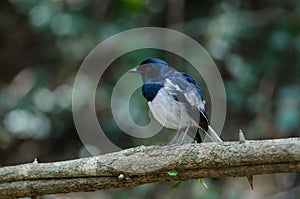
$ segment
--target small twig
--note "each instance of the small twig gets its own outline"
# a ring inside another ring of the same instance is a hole
[[[239,131],[239,143],[245,143],[246,140],[244,135],[241,129]]]
[[[36,157],[32,163],[34,164],[38,164],[38,161]]]
[[[252,190],[254,189],[253,181],[253,177],[251,174],[250,176],[246,176]]]
[[[239,133],[239,143],[241,144],[246,142],[246,140],[243,132],[240,128]],[[253,180],[253,176],[252,175],[248,175],[246,176],[252,190],[254,189]]]

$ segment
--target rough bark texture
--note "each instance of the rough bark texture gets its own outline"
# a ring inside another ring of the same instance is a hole
[[[133,187],[141,184],[150,183],[155,183],[202,178],[213,178],[235,176],[245,176],[274,173],[289,172],[300,172],[300,138],[289,138],[287,139],[266,140],[258,141],[247,141],[244,143],[235,142],[213,143],[189,144],[174,146],[142,146],[100,156],[60,162],[48,163],[40,163],[36,162],[20,165],[0,168],[0,198],[11,198],[40,195],[61,193],[91,191],[123,187]],[[170,176],[167,172],[173,169],[179,172],[177,176]]]

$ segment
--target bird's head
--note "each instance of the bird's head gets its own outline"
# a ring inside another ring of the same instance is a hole
[[[140,64],[137,68],[133,69],[132,69],[128,72],[135,73],[139,73],[142,77],[144,83],[155,82],[160,82],[162,81],[173,71],[166,62],[160,59],[156,58],[148,58],[140,63]]]

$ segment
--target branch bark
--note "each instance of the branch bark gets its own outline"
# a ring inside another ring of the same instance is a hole
[[[32,163],[5,167],[0,168],[0,198],[12,198],[41,195],[74,192],[82,192],[124,187],[133,187],[141,184],[152,183],[157,183],[182,180],[181,181],[198,178],[210,178],[244,176],[275,173],[290,172],[300,172],[300,138],[290,138],[286,139],[281,139],[254,141],[246,141],[245,143],[233,142],[215,143],[187,144],[175,146],[142,146],[108,154],[92,157],[60,162],[46,163],[39,163],[36,161]],[[168,171],[175,169],[179,174],[175,176],[169,176]]]

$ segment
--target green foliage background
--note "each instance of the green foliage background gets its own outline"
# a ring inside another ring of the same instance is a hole
[[[282,138],[300,135],[300,104],[300,1],[250,1],[228,0],[221,1],[147,0],[105,0],[99,1],[85,0],[10,0],[0,1],[0,166],[31,162],[35,157],[41,162],[63,160],[89,156],[77,135],[72,118],[71,107],[72,86],[76,72],[85,57],[97,44],[116,33],[133,28],[149,26],[166,27],[183,32],[199,42],[209,53],[216,63],[222,75],[226,89],[228,104],[226,123],[221,136],[226,140],[237,140],[238,129],[243,129],[248,139]],[[124,189],[83,194],[69,194],[70,198],[206,198],[210,199],[222,197],[229,198],[296,198],[295,192],[299,192],[299,175],[293,174],[254,177],[255,191],[250,191],[245,179],[230,179],[208,180],[208,190],[193,182],[183,183],[177,190],[169,190],[168,184],[142,186],[132,189]],[[146,49],[129,53],[119,58],[108,68],[99,84],[104,89],[97,94],[96,107],[99,120],[110,138],[121,147],[126,148],[143,144],[157,144],[166,134],[162,133],[149,141],[133,139],[122,132],[113,121],[110,111],[110,97],[114,84],[122,74],[135,66],[146,57],[159,57],[167,60],[177,69],[193,74],[192,70],[185,61],[170,53],[151,49]],[[136,91],[131,112],[137,123],[145,124],[149,121],[146,103]],[[204,84],[205,98],[209,98]],[[202,82],[201,77],[194,76],[198,81]],[[50,196],[54,198],[59,198],[64,196]]]

